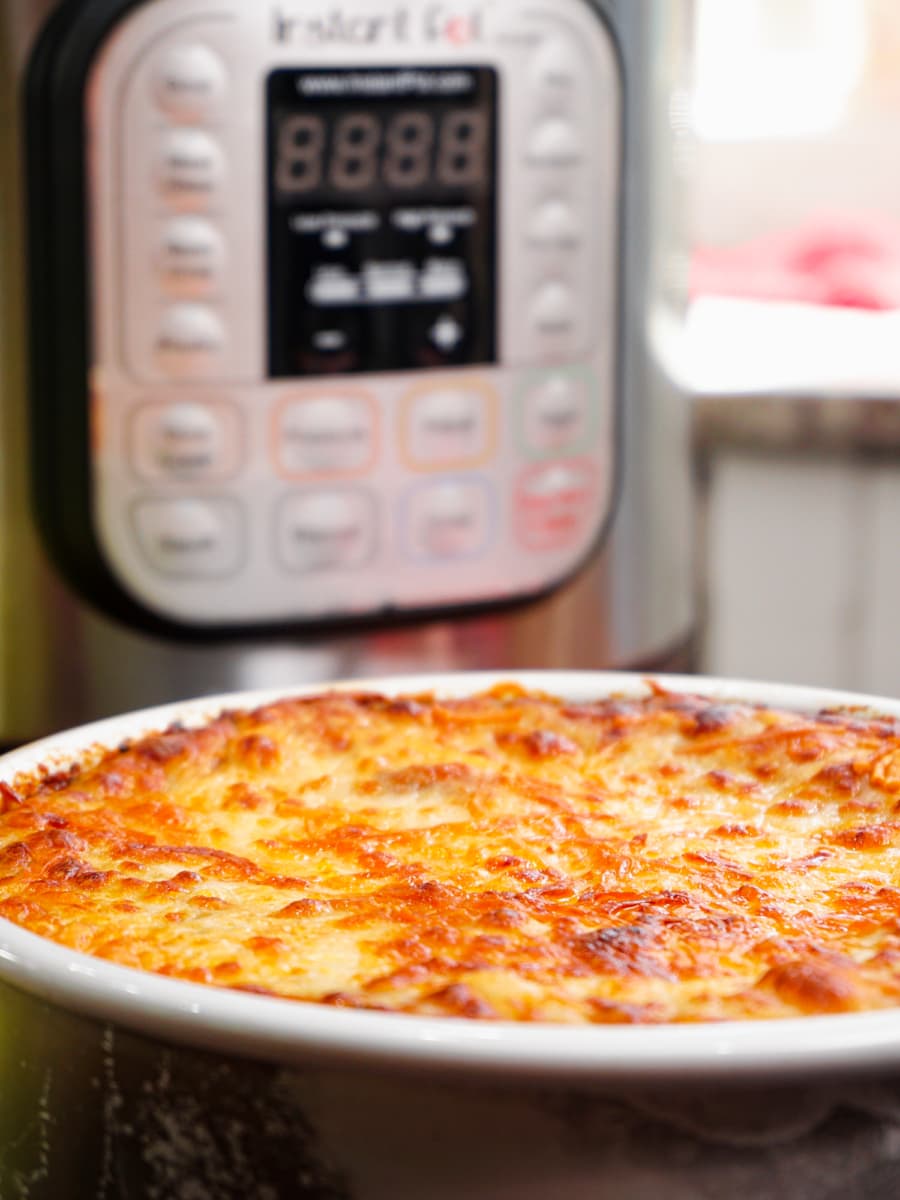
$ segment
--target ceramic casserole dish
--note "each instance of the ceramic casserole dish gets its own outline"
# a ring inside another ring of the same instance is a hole
[[[0,1197],[64,1200],[281,1200],[550,1200],[703,1200],[727,1196],[783,1200],[872,1200],[900,1196],[900,1009],[776,1020],[624,1025],[536,1024],[348,1010],[204,986],[134,970],[57,945],[0,920]],[[0,780],[8,784],[43,765],[66,765],[97,744],[110,747],[177,722],[194,725],[226,709],[254,707],[274,697],[255,694],[206,699],[116,718],[21,749],[0,760]],[[575,701],[646,695],[650,683],[639,676],[587,673],[412,677],[340,686],[392,694],[430,692],[449,697],[468,695],[509,679]],[[665,689],[804,712],[858,708],[900,719],[900,702],[809,689],[691,678],[666,678]]]

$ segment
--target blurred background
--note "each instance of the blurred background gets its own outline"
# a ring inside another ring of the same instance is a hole
[[[18,190],[0,178],[0,332],[10,335],[0,382],[0,746],[107,712],[203,693],[367,674],[462,667],[608,667],[686,671],[822,685],[900,697],[900,642],[893,619],[900,606],[900,160],[900,4],[891,0],[595,0],[618,33],[627,59],[625,105],[630,109],[624,236],[629,299],[625,317],[626,485],[613,533],[593,568],[554,599],[509,618],[432,621],[419,630],[319,643],[281,634],[251,645],[204,646],[134,631],[77,601],[49,564],[27,516],[23,315],[17,303],[22,242]],[[0,63],[14,60],[58,0],[0,0]],[[10,71],[0,87],[3,154],[16,163],[17,83]],[[210,47],[172,46],[212,89],[221,76],[203,77]],[[146,96],[147,122],[161,121],[159,88]],[[552,39],[542,75],[552,85],[558,61]],[[600,261],[612,277],[616,258],[604,244]],[[616,332],[597,308],[603,339]],[[613,168],[604,186],[618,194]],[[144,202],[137,185],[127,202]]]
[[[692,293],[686,336],[676,351],[693,404],[699,499],[698,584],[702,605],[700,669],[716,673],[838,686],[895,696],[900,694],[900,430],[900,162],[894,148],[900,121],[900,6],[889,0],[700,0],[696,13],[696,75],[691,107],[696,156],[691,193]]]

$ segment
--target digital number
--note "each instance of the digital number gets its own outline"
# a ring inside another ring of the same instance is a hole
[[[338,118],[331,136],[331,154],[327,153],[329,136],[327,119],[309,114],[284,115],[278,126],[276,156],[276,187],[283,196],[298,196],[321,189],[325,180],[335,191],[364,191],[380,182],[396,190],[424,187],[431,179],[447,189],[482,184],[486,178],[490,120],[485,112],[471,109],[457,109],[445,114],[438,130],[434,117],[428,112],[412,110],[394,114],[385,129],[377,114],[361,111],[348,113]]]
[[[391,122],[386,137],[386,153],[383,176],[386,184],[396,188],[413,188],[423,185],[430,177],[432,149],[434,141],[434,123],[431,117],[425,113],[412,111],[398,114]]]
[[[294,115],[284,119],[279,126],[276,177],[276,185],[282,194],[297,195],[314,190],[321,185],[323,154],[325,143],[325,122],[320,118],[309,115]]]
[[[337,190],[360,190],[371,186],[376,180],[378,165],[378,155],[381,139],[381,123],[375,116],[368,113],[353,113],[341,118],[336,127],[330,173],[330,182]]]
[[[488,126],[486,114],[482,112],[461,110],[449,113],[442,124],[437,170],[437,179],[440,184],[451,187],[480,183],[485,178],[485,155],[488,139]]]

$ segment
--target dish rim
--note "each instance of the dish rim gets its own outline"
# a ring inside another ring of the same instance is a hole
[[[483,1079],[520,1077],[585,1084],[613,1081],[754,1079],[900,1068],[900,1008],[851,1014],[768,1020],[632,1026],[576,1025],[503,1022],[344,1010],[313,1003],[243,993],[166,978],[75,952],[0,918],[0,983],[79,1015],[154,1038],[281,1064],[450,1072]],[[391,676],[208,696],[132,712],[59,733],[0,756],[0,781],[7,782],[42,765],[61,766],[96,745],[108,746],[161,729],[175,721],[197,724],[227,709],[252,708],[280,699],[335,691],[360,691],[390,694],[428,692],[455,698],[509,682],[579,702],[614,695],[641,696],[653,685],[675,692],[807,712],[840,709],[900,718],[900,701],[829,689],[697,676],[585,671],[494,671]]]

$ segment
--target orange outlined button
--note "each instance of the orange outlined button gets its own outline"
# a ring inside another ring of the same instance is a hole
[[[471,469],[484,465],[496,451],[498,397],[493,388],[483,381],[460,381],[454,378],[435,381],[416,387],[404,399],[401,413],[402,453],[407,466],[417,470],[452,470]]]
[[[289,479],[349,478],[364,475],[372,469],[377,458],[378,426],[378,410],[374,398],[366,392],[353,390],[331,391],[312,390],[302,393],[288,393],[276,407],[273,430],[273,457],[280,474]]]

